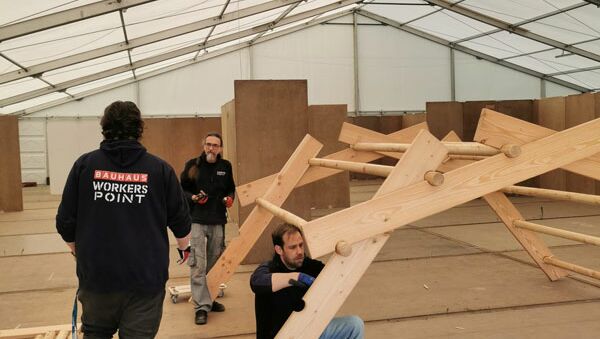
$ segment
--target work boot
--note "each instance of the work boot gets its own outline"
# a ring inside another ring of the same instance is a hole
[[[207,311],[202,310],[198,310],[195,314],[195,324],[199,325],[203,325],[207,323]]]
[[[212,312],[224,312],[225,310],[225,306],[222,304],[216,301],[213,301],[211,309]]]

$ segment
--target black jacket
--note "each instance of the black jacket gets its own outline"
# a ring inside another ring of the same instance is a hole
[[[227,223],[227,219],[226,208],[223,202],[224,197],[229,196],[235,199],[235,186],[231,163],[218,155],[216,163],[210,163],[206,161],[206,154],[203,152],[200,157],[191,159],[186,162],[185,167],[181,175],[181,184],[189,204],[192,220],[195,223],[210,225],[222,225]],[[202,189],[208,196],[207,202],[202,205],[192,201],[191,196],[199,193]],[[192,166],[198,166],[198,173],[195,179],[189,176],[189,171]]]
[[[56,227],[65,242],[76,242],[77,272],[80,288],[98,292],[106,292],[138,290],[152,292],[163,290],[168,277],[169,253],[168,226],[177,238],[185,237],[190,231],[189,211],[175,173],[171,166],[161,159],[148,153],[140,143],[134,140],[104,140],[99,149],[83,155],[75,162],[68,176],[56,218]]]
[[[257,339],[269,339],[274,338],[286,321],[292,311],[299,311],[303,309],[304,303],[302,299],[307,290],[306,288],[291,286],[272,293],[271,273],[278,273],[302,272],[316,278],[325,265],[320,261],[309,258],[305,258],[301,267],[294,271],[288,269],[281,261],[279,255],[275,254],[272,261],[266,262],[260,265],[254,272],[251,277],[250,282],[251,289],[255,294],[255,306]]]

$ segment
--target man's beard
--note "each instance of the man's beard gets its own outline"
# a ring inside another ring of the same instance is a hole
[[[206,160],[211,163],[215,162],[217,157],[215,154],[209,152],[207,153],[206,154]]]
[[[303,258],[296,260],[297,259],[289,260],[286,258],[284,258],[285,263],[287,267],[293,269],[297,269],[301,267],[303,263],[304,259],[304,256],[301,257]]]

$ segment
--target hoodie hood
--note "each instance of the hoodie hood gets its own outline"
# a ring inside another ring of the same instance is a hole
[[[105,140],[100,143],[100,148],[113,163],[121,167],[128,167],[138,161],[147,151],[137,140]]]

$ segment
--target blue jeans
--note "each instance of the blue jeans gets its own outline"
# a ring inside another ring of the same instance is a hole
[[[337,317],[331,320],[331,321],[320,336],[320,339],[364,339],[364,324],[361,318],[357,316],[347,316],[345,317]]]

